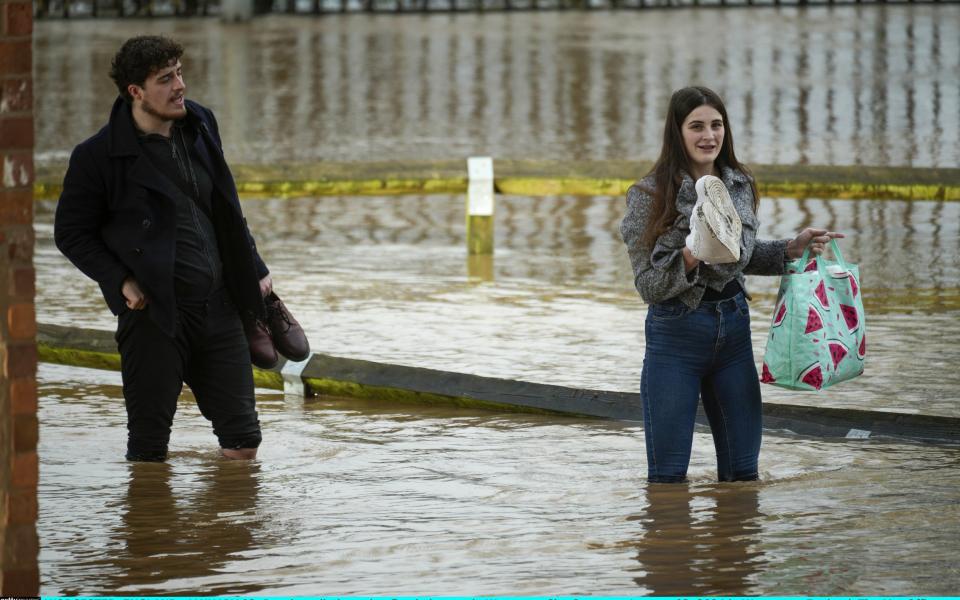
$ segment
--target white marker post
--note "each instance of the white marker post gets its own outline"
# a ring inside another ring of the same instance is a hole
[[[469,157],[468,162],[468,174],[469,178],[467,200],[467,246],[469,255],[492,255],[494,250],[494,182],[492,157]]]
[[[302,377],[302,372],[312,357],[310,354],[305,360],[298,362],[288,360],[281,369],[281,374],[283,381],[285,395],[289,395],[301,397],[306,397],[307,393],[306,386]]]

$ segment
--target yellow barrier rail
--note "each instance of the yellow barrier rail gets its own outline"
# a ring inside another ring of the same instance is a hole
[[[461,194],[467,191],[468,179],[465,160],[287,164],[283,165],[234,165],[233,170],[239,193],[244,197],[263,198],[317,196]],[[769,197],[926,200],[960,201],[960,169],[807,165],[756,165],[752,167],[761,195]],[[498,159],[494,161],[495,191],[500,194],[530,196],[582,195],[589,196],[607,195],[620,196],[650,169],[651,163],[624,161],[548,161]],[[37,165],[34,189],[36,199],[56,199],[61,191],[65,165]]]

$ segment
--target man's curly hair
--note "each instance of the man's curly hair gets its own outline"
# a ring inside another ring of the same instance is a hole
[[[168,38],[161,36],[137,36],[126,41],[114,57],[111,64],[110,76],[116,84],[120,94],[129,102],[133,101],[127,89],[129,85],[134,84],[142,87],[150,75],[165,67],[173,65],[183,55],[184,49],[180,44]]]

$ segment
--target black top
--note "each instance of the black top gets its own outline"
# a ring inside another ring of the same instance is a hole
[[[711,288],[707,287],[702,297],[702,301],[707,301],[714,302],[728,299],[734,297],[742,291],[742,287],[737,279],[734,279],[727,283],[721,291],[717,291]]]
[[[180,193],[176,197],[176,253],[174,267],[174,288],[178,302],[187,302],[205,299],[223,286],[223,269],[212,219],[211,198],[213,188],[212,179],[193,148],[197,133],[182,121],[177,121],[171,129],[171,138],[157,134],[141,134],[139,138],[142,146],[150,160],[166,178],[172,182]]]

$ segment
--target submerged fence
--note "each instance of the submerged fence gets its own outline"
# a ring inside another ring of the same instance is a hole
[[[235,18],[243,13],[247,16],[275,13],[314,15],[351,12],[394,13],[534,10],[585,10],[675,8],[705,6],[729,7],[764,6],[795,6],[881,4],[956,3],[957,0],[238,0],[34,0],[34,13],[36,18],[197,16],[218,15]]]

